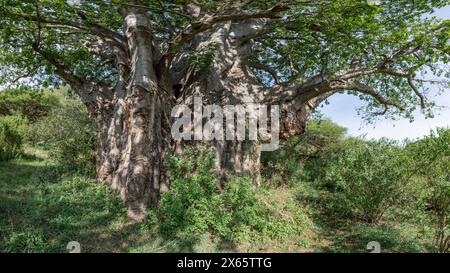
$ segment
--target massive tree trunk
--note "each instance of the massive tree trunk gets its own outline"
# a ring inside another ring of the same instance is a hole
[[[240,38],[248,36],[263,25],[259,20],[250,20],[247,22],[236,24],[229,22],[218,24],[209,31],[204,32],[191,42],[187,51],[198,52],[206,52],[210,47],[215,49],[210,53],[213,57],[211,66],[207,71],[193,65],[187,65],[189,61],[188,55],[180,55],[174,62],[172,72],[174,83],[180,89],[177,99],[177,103],[191,105],[194,97],[201,97],[204,104],[217,105],[223,108],[229,105],[237,105],[248,106],[254,104],[265,104],[269,108],[271,104],[281,104],[281,136],[286,138],[303,132],[311,109],[302,104],[302,106],[283,105],[280,101],[267,101],[264,92],[265,88],[250,68],[249,58],[253,51],[250,41]],[[260,172],[260,161],[262,144],[259,139],[255,141],[247,139],[242,141],[236,140],[213,141],[211,145],[216,152],[217,167],[227,182],[227,175],[236,175],[246,174],[252,176],[255,184],[259,185],[261,181]],[[246,120],[238,120],[239,124]]]
[[[227,175],[250,175],[253,179],[255,185],[259,186],[261,182],[260,171],[261,144],[255,141],[246,140],[244,141],[228,141],[218,142],[215,147],[216,151],[218,164],[223,175],[225,184],[227,181]]]
[[[113,101],[104,106],[112,108],[103,110],[97,119],[99,126],[99,141],[97,149],[97,175],[98,179],[118,191],[127,208],[128,215],[133,218],[140,219],[144,217],[147,208],[158,201],[160,190],[160,184],[165,182],[164,159],[163,152],[168,146],[170,139],[168,134],[169,130],[167,111],[170,107],[166,98],[156,94],[152,94],[141,88],[131,88],[121,97],[115,97]]]
[[[197,4],[193,1],[160,1],[156,6],[140,0],[123,1],[102,1],[97,5],[83,4],[60,14],[56,11],[64,7],[51,1],[24,2],[16,8],[6,6],[2,16],[11,21],[11,34],[22,33],[20,39],[11,39],[9,32],[2,40],[12,52],[28,54],[28,50],[13,50],[16,43],[29,45],[41,57],[29,59],[33,67],[40,64],[41,58],[56,69],[56,73],[78,93],[99,126],[99,140],[97,154],[97,167],[98,179],[120,192],[131,217],[141,219],[145,216],[147,207],[157,202],[162,186],[166,182],[164,164],[164,150],[192,143],[172,143],[170,114],[173,107],[178,104],[191,105],[197,96],[202,98],[204,104],[249,106],[253,104],[278,105],[281,110],[281,139],[303,133],[309,115],[320,102],[336,92],[351,90],[370,99],[369,108],[383,107],[385,111],[376,114],[384,114],[394,107],[402,111],[419,100],[423,109],[426,105],[425,98],[414,84],[414,72],[395,69],[404,58],[437,47],[407,43],[373,58],[361,49],[345,63],[348,52],[333,53],[324,32],[328,27],[315,24],[316,15],[302,12],[307,10],[320,11],[316,6],[308,3],[303,7],[294,1],[279,1],[270,7],[268,2],[256,5],[253,1],[228,1],[222,5]],[[265,144],[261,141],[245,139],[211,141],[207,144],[216,150],[218,170],[223,173],[225,182],[228,174],[253,174],[255,184],[259,184],[260,153]],[[377,76],[369,85],[367,79],[375,75],[394,77],[402,82],[399,86],[403,100],[375,88],[380,84]],[[294,55],[288,47],[292,39],[301,43],[320,43],[313,47],[292,47]],[[303,63],[295,59],[303,56],[317,56],[317,61]],[[19,72],[23,62],[11,62],[13,72]],[[411,87],[412,94],[402,92],[406,84]],[[41,70],[36,67],[32,73],[40,77]],[[335,72],[336,62],[344,69]],[[119,11],[120,16],[112,15],[113,10]],[[110,86],[112,79],[117,79],[115,86]],[[260,77],[263,70],[267,77]],[[340,60],[329,60],[334,56]],[[113,16],[106,18],[103,13]]]
[[[281,136],[291,136],[302,132],[311,109],[303,104],[299,107],[274,101],[267,101],[264,87],[249,67],[248,58],[252,52],[250,43],[237,38],[247,35],[255,29],[228,22],[220,23],[204,33],[197,35],[187,47],[186,52],[207,52],[211,47],[212,63],[207,69],[192,63],[190,54],[181,54],[176,57],[169,68],[164,59],[159,59],[154,49],[150,26],[144,10],[136,8],[121,11],[125,24],[125,31],[129,52],[117,52],[119,79],[115,87],[109,91],[108,96],[98,96],[94,99],[89,97],[84,100],[99,125],[99,141],[97,151],[97,179],[118,191],[127,208],[128,216],[138,220],[145,218],[147,208],[158,201],[161,189],[169,185],[166,176],[164,156],[166,150],[192,144],[192,142],[179,143],[174,148],[172,144],[170,114],[173,106],[179,104],[192,105],[195,97],[201,97],[204,105],[214,104],[224,108],[228,105],[273,104],[282,104]],[[215,149],[217,168],[223,178],[218,186],[227,182],[229,175],[251,175],[256,185],[260,185],[260,159],[262,142],[246,139],[244,140],[219,140],[204,142],[195,141],[195,144],[203,143]],[[79,94],[91,93],[85,90]]]
[[[161,183],[165,183],[164,158],[164,152],[170,142],[170,122],[169,118],[172,101],[171,94],[171,86],[167,86],[166,75],[157,74],[154,67],[154,54],[150,25],[145,11],[135,8],[122,11],[126,27],[125,33],[128,41],[129,53],[129,62],[122,64],[119,80],[114,90],[114,96],[109,100],[99,102],[96,118],[99,125],[99,141],[97,149],[97,173],[98,179],[118,191],[127,208],[127,212],[130,217],[139,220],[145,217],[147,208],[158,201]]]

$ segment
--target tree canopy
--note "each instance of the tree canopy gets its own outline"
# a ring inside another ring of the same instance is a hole
[[[124,29],[123,9],[136,8],[145,10],[151,26],[156,63],[171,66],[173,60],[182,54],[190,54],[192,63],[196,60],[207,66],[215,49],[213,44],[200,53],[188,45],[197,36],[223,22],[230,22],[246,27],[246,31],[231,33],[243,43],[251,42],[252,54],[248,58],[248,64],[263,86],[273,89],[277,97],[283,96],[293,100],[300,96],[303,101],[318,96],[321,92],[317,91],[319,85],[330,85],[326,92],[349,91],[367,102],[368,114],[401,114],[409,118],[418,105],[429,115],[433,104],[427,97],[427,82],[449,86],[444,80],[431,79],[423,74],[429,71],[440,79],[448,76],[450,22],[428,16],[436,9],[449,4],[447,0],[393,1],[330,0],[318,1],[297,0],[289,1],[254,1],[250,0],[234,1],[101,1],[27,0],[23,1],[3,0],[1,4],[0,59],[3,81],[12,83],[23,77],[34,78],[33,83],[52,85],[61,83],[61,79],[70,82],[74,77],[109,85],[117,81],[122,54],[130,54]]]

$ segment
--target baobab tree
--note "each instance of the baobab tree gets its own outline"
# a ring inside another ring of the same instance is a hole
[[[0,12],[1,70],[2,82],[17,83],[19,78],[28,77],[28,84],[49,85],[68,84],[85,104],[93,120],[98,124],[97,171],[98,180],[119,191],[131,217],[141,219],[149,205],[157,202],[161,190],[166,183],[164,160],[165,151],[175,148],[170,133],[172,106],[192,103],[193,96],[202,96],[204,103],[221,105],[259,103],[281,106],[281,138],[288,138],[302,133],[309,116],[320,104],[336,93],[349,92],[366,102],[366,115],[373,118],[380,115],[409,117],[419,106],[424,114],[431,115],[434,105],[427,90],[428,82],[442,84],[441,78],[448,76],[449,40],[450,22],[427,17],[435,9],[449,4],[448,0],[401,0],[379,1],[347,0],[277,0],[240,0],[234,1],[190,0],[133,0],[127,1],[111,0],[75,1],[53,0],[2,0]],[[260,143],[256,141],[214,141],[219,167],[223,172],[250,172],[257,178],[259,171]],[[438,76],[439,80],[431,80],[424,72],[430,72]]]

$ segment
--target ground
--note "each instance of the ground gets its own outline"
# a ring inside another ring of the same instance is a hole
[[[375,241],[380,243],[382,252],[424,252],[429,238],[419,224],[404,223],[400,225],[388,220],[396,215],[387,216],[385,221],[378,225],[370,225],[347,220],[340,220],[327,205],[328,193],[324,190],[318,190],[305,182],[292,187],[287,186],[270,189],[272,198],[276,198],[279,203],[291,198],[303,210],[310,220],[310,224],[300,237],[287,240],[267,240],[263,238],[259,241],[237,245],[218,244],[209,234],[205,234],[192,249],[186,249],[175,240],[166,240],[157,233],[156,222],[151,221],[136,223],[126,218],[125,209],[114,193],[105,187],[86,177],[69,172],[64,176],[57,164],[51,160],[44,151],[28,148],[25,156],[21,159],[0,163],[0,252],[69,252],[66,248],[68,242],[77,241],[81,243],[81,252],[172,252],[183,251],[206,252],[369,252],[366,247],[368,242]]]

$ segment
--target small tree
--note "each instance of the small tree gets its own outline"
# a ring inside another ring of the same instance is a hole
[[[60,99],[49,91],[42,91],[25,88],[19,88],[15,89],[7,89],[0,92],[0,116],[12,115],[16,113],[23,115],[26,119],[32,123],[36,122],[41,118],[48,115],[52,109],[61,106]]]
[[[324,180],[329,184],[335,184],[336,193],[339,197],[340,202],[350,211],[355,213],[358,217],[369,223],[378,223],[388,209],[405,204],[412,198],[411,194],[414,187],[412,176],[412,161],[395,143],[384,140],[379,141],[361,142],[347,142],[346,147],[337,153],[337,157],[331,161],[326,170]]]
[[[261,159],[263,168],[262,173],[270,184],[281,185],[288,183],[292,180],[301,179],[305,176],[310,176],[319,169],[317,165],[325,163],[324,160],[316,160],[325,149],[329,149],[333,145],[342,141],[347,131],[347,129],[334,123],[329,119],[319,120],[314,119],[308,122],[305,133],[299,136],[293,137],[284,141],[279,150],[268,152],[263,152]],[[273,174],[277,174],[275,177]]]
[[[0,117],[0,161],[4,161],[9,160],[15,158],[19,156],[23,153],[23,143],[26,135],[27,129],[27,120],[23,116],[19,115],[14,115],[10,116]]]
[[[408,150],[415,159],[416,163],[416,173],[426,181],[428,191],[426,212],[430,217],[431,222],[435,230],[435,235],[434,246],[436,251],[441,252],[450,252],[450,129],[441,128],[432,133],[427,137],[409,145]]]
[[[34,132],[30,137],[31,141],[36,144],[39,143],[51,151],[50,155],[61,162],[63,165],[68,166],[72,169],[82,170],[91,175],[95,169],[95,147],[96,143],[95,128],[92,123],[85,108],[79,100],[67,100],[61,107],[53,109],[48,116],[42,118],[37,122],[33,124],[30,129]]]

